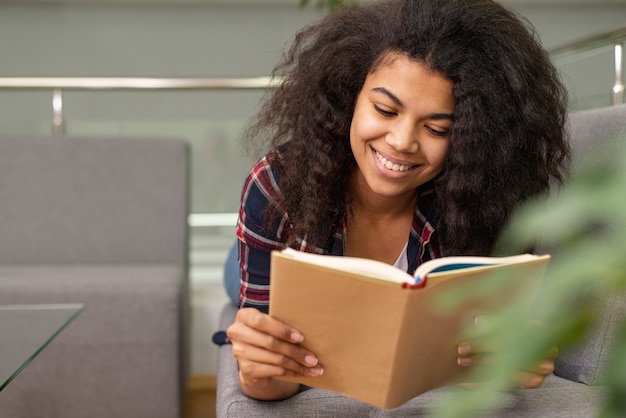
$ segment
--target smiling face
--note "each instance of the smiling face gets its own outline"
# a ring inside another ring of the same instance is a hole
[[[453,81],[440,74],[432,72],[423,65],[399,53],[389,53],[374,72],[369,73],[357,98],[350,130],[351,148],[358,166],[355,180],[357,195],[364,197],[363,193],[381,198],[411,197],[415,195],[416,188],[432,179],[441,172],[449,146],[449,134],[455,102],[453,95]]]

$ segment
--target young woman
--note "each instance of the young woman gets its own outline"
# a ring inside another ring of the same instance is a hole
[[[421,262],[446,255],[487,255],[494,252],[498,235],[514,208],[527,199],[541,193],[564,177],[570,153],[565,138],[566,94],[549,59],[529,27],[521,18],[492,0],[394,0],[360,4],[337,12],[300,31],[285,58],[273,73],[285,80],[269,97],[246,138],[271,150],[255,165],[245,183],[237,231],[241,277],[240,308],[235,323],[227,330],[238,363],[242,392],[256,399],[274,400],[289,397],[298,391],[298,385],[275,380],[274,376],[301,374],[313,377],[324,373],[314,354],[299,346],[305,336],[288,325],[268,316],[270,251],[289,246],[301,251],[364,257],[384,261],[412,273]],[[521,387],[537,387],[554,368],[551,358],[517,377]],[[459,365],[466,366],[475,363],[470,345],[459,346]]]

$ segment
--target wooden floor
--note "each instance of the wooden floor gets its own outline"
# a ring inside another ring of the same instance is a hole
[[[215,376],[191,376],[188,383],[188,388],[185,403],[184,418],[216,418],[216,385]]]

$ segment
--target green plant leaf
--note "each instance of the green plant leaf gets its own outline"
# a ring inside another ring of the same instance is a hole
[[[321,9],[327,8],[329,11],[333,12],[351,4],[355,4],[359,1],[355,0],[317,0],[317,7]],[[299,0],[299,7],[304,7],[306,6],[311,2],[308,0]]]

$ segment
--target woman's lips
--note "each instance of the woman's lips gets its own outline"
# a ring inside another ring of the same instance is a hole
[[[380,163],[384,167],[390,170],[397,172],[405,172],[416,166],[415,165],[407,164],[403,163],[393,162],[389,160],[375,149],[373,149],[374,156]]]

